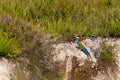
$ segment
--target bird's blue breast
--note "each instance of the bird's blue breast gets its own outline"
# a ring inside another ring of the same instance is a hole
[[[78,38],[76,38],[75,42],[78,43],[80,42],[80,39]]]

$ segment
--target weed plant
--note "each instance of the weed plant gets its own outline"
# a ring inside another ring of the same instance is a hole
[[[6,36],[2,36],[0,39],[0,56],[12,57],[16,57],[16,55],[18,55],[20,51],[19,50],[17,41],[13,38],[10,39]]]
[[[98,60],[98,68],[102,71],[106,72],[106,74],[108,69],[109,69],[113,72],[116,72],[117,68],[116,59],[116,54],[117,52],[115,50],[115,46],[114,46],[110,44],[105,43],[107,42],[103,42],[102,47],[100,52],[100,56]]]

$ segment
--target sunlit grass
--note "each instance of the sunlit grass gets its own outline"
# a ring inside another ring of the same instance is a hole
[[[92,0],[89,1],[85,0],[79,0],[81,1],[75,0],[74,1],[72,0],[67,1],[61,0],[54,0],[56,1],[50,0],[34,0],[36,1],[30,0],[23,0],[25,1],[17,0],[3,0],[5,1],[0,1],[0,15],[5,14],[9,14],[14,16],[14,18],[21,19],[22,19],[35,25],[40,24],[40,27],[44,28],[44,31],[49,34],[51,33],[54,34],[59,34],[63,36],[72,35],[75,33],[79,33],[84,36],[107,36],[120,36],[119,31],[119,24],[115,25],[111,24],[112,21],[114,21],[118,20],[118,24],[120,20],[120,14],[119,1],[117,0],[112,1],[108,0],[103,1],[99,0],[94,1]],[[117,22],[113,23],[116,24],[116,23]],[[118,29],[115,28],[117,27]],[[107,29],[109,30],[106,30]]]
[[[18,46],[17,40],[13,39],[15,38],[10,39],[5,35],[3,36],[1,36],[0,41],[0,56],[14,57],[18,56],[20,52],[20,50]]]

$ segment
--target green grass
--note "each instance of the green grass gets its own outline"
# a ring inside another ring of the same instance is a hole
[[[99,58],[98,61],[98,69],[99,67],[100,71],[103,71],[107,73],[108,67],[112,72],[116,72],[117,68],[116,59],[116,51],[114,51],[116,47],[115,46],[115,45],[108,44],[105,42],[103,42],[100,52],[101,53]]]
[[[102,62],[111,63],[115,61],[116,53],[115,55],[116,51],[115,53],[114,48],[116,47],[109,44],[104,44],[102,48],[100,57]]]
[[[35,31],[33,32],[34,29],[30,27],[32,26],[29,24],[27,24],[21,20],[12,19],[14,18],[10,15],[5,15],[1,17],[0,18],[1,23],[0,26],[0,37],[1,35],[0,42],[0,54],[1,56],[14,57],[18,56],[20,53],[24,53],[25,49],[26,49],[32,45],[32,40],[33,36],[35,33]]]
[[[17,41],[13,38],[9,39],[8,37],[4,35],[5,36],[1,36],[0,41],[0,56],[13,57],[17,57],[15,56],[19,55],[20,52],[19,49]]]
[[[78,33],[82,35],[83,36],[99,36],[106,37],[110,36],[115,37],[119,37],[120,35],[120,30],[119,32],[120,26],[120,3],[119,5],[120,1],[118,0],[103,0],[105,1],[98,0],[92,1],[94,0],[73,0],[65,1],[67,0],[23,0],[25,1],[17,0],[2,0],[4,1],[0,1],[0,13],[1,17],[3,14],[9,14],[13,16],[13,17],[17,19],[21,19],[28,22],[28,23],[32,23],[34,25],[40,25],[37,27],[42,27],[47,34],[55,34],[62,35],[63,37],[67,36],[69,37],[74,34]]]

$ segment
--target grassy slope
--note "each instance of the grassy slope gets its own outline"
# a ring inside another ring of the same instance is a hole
[[[58,34],[66,36],[70,36],[76,33],[79,33],[84,36],[120,36],[120,26],[119,28],[120,22],[120,1],[118,0],[88,0],[90,1],[86,0],[3,0],[1,1],[0,2],[0,13],[1,17],[3,14],[9,14],[14,16],[14,18],[21,19],[22,19],[33,24],[37,25],[37,27],[42,27],[46,33],[53,34]]]

